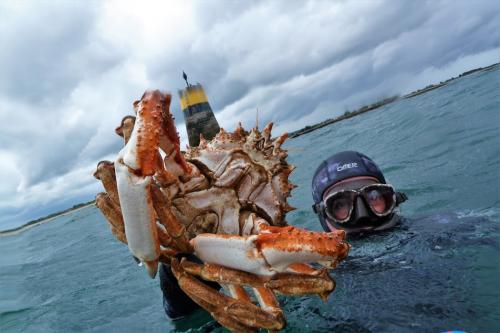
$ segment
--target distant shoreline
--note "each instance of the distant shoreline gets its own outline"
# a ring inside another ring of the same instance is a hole
[[[34,221],[31,221],[19,227],[11,229],[0,231],[0,237],[17,235],[18,234],[33,227],[40,225],[53,220],[59,217],[64,216],[77,211],[88,207],[94,205],[94,201],[78,205],[74,208],[71,208],[61,212],[55,213],[43,218],[38,219]]]
[[[325,120],[317,124],[308,126],[288,134],[290,138],[295,138],[331,124],[337,122],[354,117],[359,115],[379,108],[401,99],[410,98],[423,94],[446,85],[455,80],[480,71],[488,71],[500,65],[500,63],[496,63],[491,65],[474,69],[464,72],[458,76],[436,84],[432,84],[424,88],[414,91],[403,96],[393,96],[362,107],[353,111],[347,111],[342,115],[338,117]],[[69,209],[46,216],[29,222],[19,227],[2,231],[0,231],[0,237],[15,235],[21,232],[50,221],[54,219],[74,212],[95,204],[95,201],[92,201],[84,203],[78,204]]]
[[[335,118],[328,119],[316,124],[307,126],[301,129],[289,133],[289,138],[295,138],[301,135],[306,134],[318,129],[340,121],[354,117],[366,112],[368,112],[389,104],[398,100],[410,98],[423,94],[435,89],[442,87],[455,80],[480,71],[488,71],[500,65],[500,63],[496,63],[485,67],[481,67],[464,72],[458,76],[448,79],[437,84],[431,84],[426,87],[409,93],[401,97],[397,95],[376,102],[372,104],[363,106],[357,110],[351,111],[347,111],[342,115]]]

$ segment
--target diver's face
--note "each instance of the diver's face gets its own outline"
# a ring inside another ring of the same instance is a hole
[[[377,212],[385,212],[387,207],[385,200],[379,195],[378,191],[371,191],[365,194],[365,200],[359,195],[349,203],[349,199],[339,200],[333,200],[327,201],[326,199],[339,191],[354,190],[358,190],[368,185],[377,184],[381,183],[377,179],[370,177],[354,177],[338,183],[326,190],[323,196],[323,201],[328,202],[331,206],[329,211],[334,213],[337,220],[344,220],[350,215],[349,219],[344,223],[340,224],[333,221],[327,217],[326,222],[327,226],[332,230],[341,228],[346,230],[351,229],[371,229],[377,227],[383,219],[371,213],[370,210]],[[368,203],[371,207],[366,207]]]

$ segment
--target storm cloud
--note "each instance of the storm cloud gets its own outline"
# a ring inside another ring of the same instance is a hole
[[[184,86],[181,73],[186,70],[191,81],[203,84],[221,126],[231,131],[240,120],[246,128],[254,125],[256,108],[262,122],[275,121],[276,132],[291,131],[341,114],[347,110],[396,94],[402,94],[459,74],[467,70],[500,62],[500,4],[496,1],[281,1],[231,2],[183,1],[173,2],[131,1],[81,2],[71,1],[1,1],[0,7],[0,140],[0,230],[21,224],[32,218],[91,199],[102,188],[91,176],[98,160],[114,158],[122,143],[113,131],[124,115],[132,113],[131,104],[148,88],[167,90],[174,94],[172,107],[184,145],[187,141],[176,91]]]

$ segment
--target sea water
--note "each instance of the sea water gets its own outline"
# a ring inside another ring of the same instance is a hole
[[[332,274],[338,285],[325,303],[317,297],[279,297],[288,321],[286,332],[440,332],[450,330],[473,332],[500,332],[500,326],[500,131],[500,72],[499,68],[485,72],[479,72],[451,82],[446,86],[409,99],[403,99],[381,108],[329,126],[288,141],[289,161],[298,167],[291,177],[298,186],[289,202],[298,209],[287,216],[289,224],[316,230],[322,230],[311,208],[310,184],[314,171],[323,158],[342,150],[358,150],[373,158],[382,169],[388,181],[410,198],[402,207],[403,223],[395,230],[351,241],[352,249],[348,257]],[[173,322],[164,315],[159,281],[150,279],[143,268],[135,264],[126,247],[113,238],[103,217],[95,207],[89,207],[28,230],[17,235],[0,238],[0,332],[140,332],[197,332],[224,331],[206,312],[200,311],[182,320]]]

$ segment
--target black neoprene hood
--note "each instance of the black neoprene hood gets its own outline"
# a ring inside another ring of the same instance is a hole
[[[364,176],[374,177],[381,183],[385,184],[386,181],[381,171],[372,159],[361,153],[354,151],[344,151],[333,155],[321,163],[314,174],[312,182],[312,193],[314,202],[317,204],[322,201],[323,194],[325,190],[334,184],[349,178]]]

